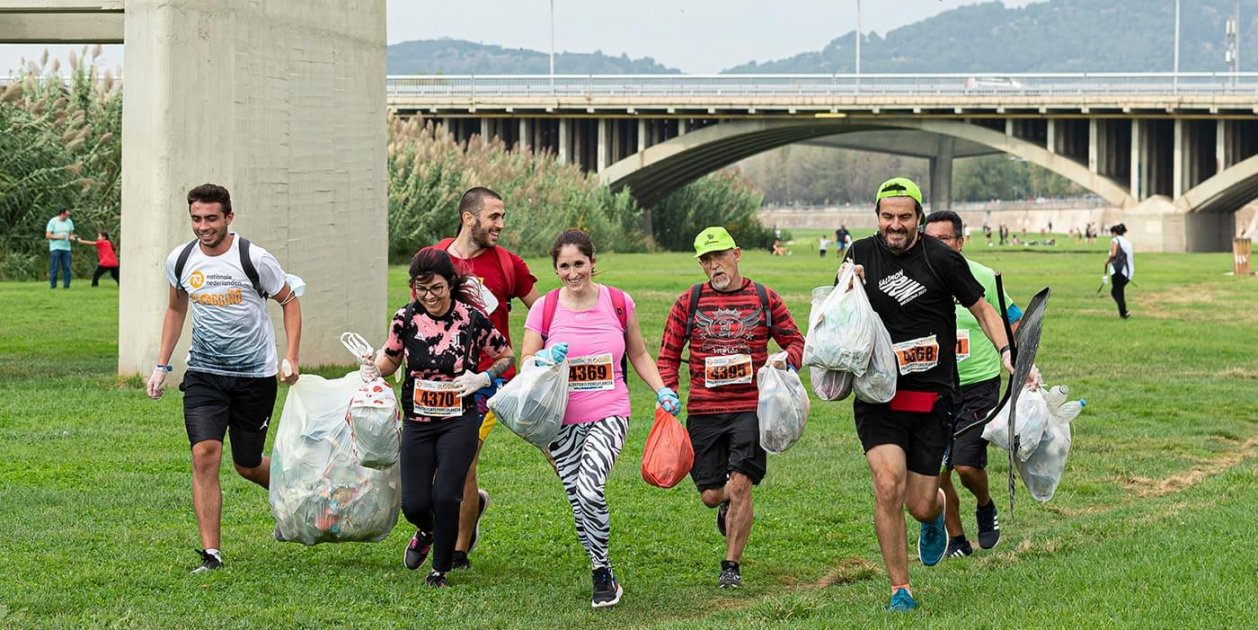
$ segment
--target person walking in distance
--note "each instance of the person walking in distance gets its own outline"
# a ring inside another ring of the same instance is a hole
[[[752,488],[763,480],[767,467],[766,454],[759,441],[757,370],[767,362],[770,339],[787,351],[786,364],[775,367],[797,369],[801,363],[804,340],[780,295],[765,286],[744,277],[740,271],[741,250],[726,229],[718,226],[705,229],[694,239],[695,255],[708,280],[684,292],[675,300],[667,319],[657,362],[665,387],[677,390],[682,349],[689,344],[689,393],[687,399],[687,428],[695,453],[691,476],[705,506],[716,509],[716,527],[726,539],[726,551],[716,585],[721,588],[741,587],[741,562],[754,519]]]
[[[57,215],[48,221],[45,236],[49,243],[50,254],[49,273],[50,289],[55,289],[59,270],[62,277],[63,288],[69,289],[71,281],[71,241],[75,240],[75,229],[70,208],[62,208]]]
[[[489,317],[492,324],[510,343],[509,314],[512,298],[519,299],[528,309],[538,297],[535,287],[536,280],[523,259],[498,243],[505,225],[506,209],[501,196],[487,188],[474,186],[463,194],[458,205],[459,229],[456,237],[444,239],[435,246],[450,255],[461,277],[469,278],[479,292],[479,306]],[[496,423],[496,418],[486,403],[500,385],[511,379],[515,373],[514,367],[510,366],[494,383],[474,395],[475,405],[480,416],[476,451],[465,479],[465,499],[460,506],[459,535],[455,547],[453,566],[456,570],[470,568],[469,555],[479,541],[481,520],[490,500],[490,493],[478,487],[477,469],[480,450]],[[481,354],[482,365],[477,367],[482,371],[489,370],[493,358]]]
[[[447,574],[453,567],[461,503],[470,499],[464,491],[465,478],[477,450],[482,414],[477,408],[476,393],[488,387],[512,365],[514,358],[510,345],[478,306],[480,297],[479,286],[468,277],[459,275],[448,253],[431,246],[414,255],[409,270],[412,302],[394,314],[387,342],[373,364],[362,368],[365,382],[393,374],[405,361],[405,378],[401,403],[404,414],[400,456],[403,514],[417,529],[404,550],[404,566],[411,571],[419,568],[433,549],[432,569],[425,582],[432,587],[448,587]],[[487,356],[490,360],[487,370],[479,370]]]
[[[944,469],[939,476],[940,487],[944,490],[946,501],[945,524],[949,538],[946,556],[959,558],[972,555],[973,549],[965,534],[960,513],[960,497],[952,482],[954,469],[962,483],[977,500],[975,515],[980,548],[991,549],[999,543],[1000,535],[997,508],[990,494],[986,468],[988,442],[982,438],[981,431],[973,430],[955,439],[945,458]],[[953,430],[968,426],[985,418],[999,403],[1001,376],[1000,357],[995,346],[984,336],[977,320],[969,310],[957,304],[954,308],[957,325],[956,357],[960,389]],[[953,211],[937,211],[927,215],[924,233],[961,253],[967,239],[963,235],[961,218]],[[970,271],[983,287],[985,301],[994,308],[999,308],[995,271],[966,257]],[[1015,331],[1021,316],[1021,310],[1006,293],[1007,318]]]
[[[265,304],[268,298],[280,303],[287,340],[283,381],[291,385],[299,378],[298,359],[302,324],[300,303],[288,285],[286,275],[273,255],[230,230],[234,214],[228,190],[212,183],[194,187],[186,197],[195,240],[170,251],[164,267],[170,287],[156,366],[146,386],[149,397],[157,400],[163,394],[166,375],[172,370],[170,361],[191,303],[192,339],[182,384],[185,427],[191,447],[193,503],[202,545],[202,563],[193,573],[222,568],[220,529],[222,497],[218,478],[224,438],[229,434],[233,463],[238,474],[264,488],[269,487],[270,460],[262,453],[276,397],[277,354],[272,323]]]
[[[550,253],[561,287],[548,293],[528,311],[521,355],[539,365],[551,365],[569,359],[568,401],[561,431],[548,449],[571,506],[577,534],[591,562],[593,583],[592,607],[601,608],[619,603],[623,590],[612,569],[609,550],[611,526],[605,486],[611,469],[622,448],[628,431],[630,401],[624,368],[629,363],[656,395],[656,402],[673,415],[681,411],[677,393],[665,386],[643,340],[632,297],[617,288],[593,282],[596,262],[594,243],[586,233],[576,228],[563,231],[555,240]]]
[[[1110,228],[1111,238],[1109,254],[1105,263],[1105,273],[1113,272],[1110,276],[1112,283],[1111,294],[1116,303],[1120,318],[1125,319],[1130,317],[1125,297],[1125,289],[1134,277],[1134,250],[1131,243],[1125,236],[1127,230],[1124,224],[1120,223]]]
[[[948,543],[945,525],[945,498],[937,480],[949,441],[956,390],[956,324],[954,300],[970,311],[998,351],[1003,366],[1012,373],[1008,342],[998,314],[983,298],[983,287],[974,277],[962,255],[934,238],[922,237],[917,230],[923,218],[920,188],[908,178],[896,177],[879,185],[875,198],[878,232],[850,246],[846,259],[855,264],[872,307],[884,323],[894,345],[899,370],[895,397],[885,405],[854,400],[855,424],[871,473],[876,501],[874,527],[891,584],[891,611],[908,611],[918,606],[910,587],[906,549],[905,508],[921,524],[917,554],[924,565],[933,566],[943,559]]]
[[[93,275],[91,286],[95,287],[99,286],[99,280],[105,273],[109,273],[116,283],[119,283],[119,264],[115,249],[108,233],[102,231],[97,234],[97,239],[92,241],[77,239],[80,244],[95,246],[97,251],[98,265]]]

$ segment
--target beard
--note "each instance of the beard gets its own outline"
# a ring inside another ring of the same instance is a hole
[[[489,229],[482,228],[478,225],[471,226],[471,239],[476,246],[481,249],[486,249],[492,246],[496,245],[496,240],[491,235]]]

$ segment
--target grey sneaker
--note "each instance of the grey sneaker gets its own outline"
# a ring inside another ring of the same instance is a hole
[[[722,570],[718,580],[718,588],[727,589],[736,589],[742,586],[740,571],[740,564],[730,561],[721,561]]]
[[[600,567],[592,571],[593,586],[592,607],[597,608],[611,607],[619,602],[623,594],[623,590],[616,580],[610,567]]]

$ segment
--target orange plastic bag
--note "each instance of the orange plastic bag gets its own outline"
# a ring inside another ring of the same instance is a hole
[[[694,452],[687,431],[675,417],[661,408],[656,408],[654,423],[645,444],[641,469],[642,478],[648,483],[661,488],[670,488],[681,482],[689,473],[694,461]]]

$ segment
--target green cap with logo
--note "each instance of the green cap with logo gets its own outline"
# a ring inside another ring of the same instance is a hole
[[[879,185],[876,195],[876,203],[882,199],[892,197],[909,197],[915,200],[919,205],[922,204],[922,195],[920,189],[912,180],[902,177],[896,177],[888,180]]]
[[[734,240],[725,228],[717,226],[705,228],[694,240],[695,258],[701,257],[705,254],[712,252],[728,250],[736,248],[737,246]]]

